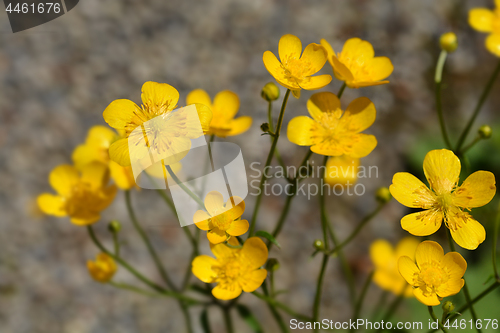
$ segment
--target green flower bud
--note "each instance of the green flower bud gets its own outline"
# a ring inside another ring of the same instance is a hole
[[[277,259],[273,258],[271,258],[267,261],[266,265],[266,269],[271,272],[277,271],[280,267],[280,265]]]
[[[380,187],[376,192],[375,197],[376,195],[376,200],[380,203],[386,203],[391,200],[392,196],[388,188],[386,187]]]
[[[278,99],[280,95],[280,90],[278,86],[274,83],[272,82],[268,82],[263,88],[261,92],[261,94],[262,98],[269,102],[274,101]]]
[[[263,132],[265,133],[269,132],[270,128],[268,123],[263,123],[260,127]]]
[[[445,301],[442,306],[443,312],[447,314],[453,311],[455,308],[454,304],[450,301]]]
[[[116,220],[112,220],[108,225],[108,230],[112,233],[116,233],[120,232],[121,228],[121,226],[120,222]]]
[[[482,139],[488,139],[490,138],[492,134],[492,130],[490,126],[486,125],[483,125],[478,129],[478,133]]]
[[[446,51],[446,52],[450,53],[454,52],[457,48],[458,46],[458,42],[456,34],[452,32],[447,32],[449,33],[442,34],[440,38],[440,45],[441,49]]]
[[[314,248],[319,251],[325,250],[324,249],[324,244],[322,240],[318,239],[316,239],[313,244]]]

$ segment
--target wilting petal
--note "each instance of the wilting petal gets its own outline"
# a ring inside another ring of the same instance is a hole
[[[393,197],[400,203],[411,208],[422,208],[426,209],[430,208],[435,201],[434,197],[432,193],[423,182],[411,174],[406,172],[398,172],[393,177],[392,183],[389,189]]]
[[[427,153],[424,160],[423,167],[425,175],[431,187],[437,194],[450,193],[458,181],[461,168],[460,161],[456,155],[452,151],[445,149],[441,149],[439,150],[433,150]]]
[[[477,171],[472,174],[463,182],[461,186],[457,188],[453,194],[453,203],[458,206],[464,208],[471,208],[484,206],[490,202],[496,194],[495,177],[493,173],[486,171]]]
[[[432,210],[425,210],[425,211],[409,214],[405,216],[401,219],[401,225],[403,229],[407,231],[411,234],[417,236],[426,236],[430,235],[434,233],[440,228],[443,218],[442,214],[440,212]]]
[[[218,265],[217,261],[213,258],[209,256],[205,255],[200,255],[195,258],[192,263],[192,273],[203,282],[210,283],[214,282],[217,275],[212,269],[212,267]]]

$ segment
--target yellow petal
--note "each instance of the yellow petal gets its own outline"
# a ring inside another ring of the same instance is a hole
[[[210,243],[215,244],[219,244],[225,242],[228,238],[228,236],[225,231],[219,229],[215,227],[208,232],[207,233],[207,237]]]
[[[76,169],[76,168],[70,165],[60,165],[52,170],[49,176],[49,182],[52,187],[56,192],[62,196],[69,196],[75,184],[79,183],[79,174]]]
[[[299,83],[300,87],[306,90],[314,90],[323,88],[331,82],[332,78],[330,75],[319,75],[317,76],[311,76],[304,80]]]
[[[486,39],[485,44],[488,51],[495,55],[495,56],[500,57],[500,34],[490,34]]]
[[[193,217],[193,221],[199,229],[207,231],[210,229],[209,222],[210,217],[205,211],[199,210],[197,211],[196,211]]]
[[[431,263],[434,261],[440,262],[439,261],[443,260],[444,256],[444,251],[442,247],[436,242],[432,241],[424,241],[418,245],[415,256],[416,262],[419,267],[426,263]]]
[[[227,132],[226,136],[233,136],[238,135],[245,132],[251,127],[252,123],[252,118],[248,116],[243,116],[232,120],[227,124],[230,128],[229,132]]]
[[[335,156],[328,159],[326,166],[325,177],[325,181],[329,184],[333,186],[337,184],[347,185],[350,184],[355,184],[357,180],[358,169],[360,165],[360,161],[358,158],[354,158],[344,155],[342,156]]]
[[[224,207],[224,214],[226,214],[228,218],[233,220],[240,217],[244,212],[245,208],[245,204],[244,200],[240,197],[236,196],[232,196],[226,203]]]
[[[312,75],[316,73],[322,69],[327,60],[327,52],[323,46],[315,43],[311,43],[305,48],[300,60],[309,63],[308,71],[303,72],[304,76]]]
[[[297,84],[295,80],[290,80],[283,74],[285,73],[283,67],[274,54],[270,51],[266,51],[263,55],[263,61],[265,66],[268,71],[277,81],[281,85],[288,89],[295,90],[300,88],[298,84]]]
[[[213,296],[218,299],[223,300],[228,300],[233,299],[237,297],[241,294],[242,290],[240,286],[236,283],[233,283],[235,284],[228,286],[224,286],[228,288],[227,289],[222,287],[218,284],[212,291]]]
[[[290,34],[286,34],[280,38],[279,45],[279,55],[281,62],[285,62],[287,59],[292,58],[299,59],[302,51],[302,46],[301,42],[299,38],[295,36]]]
[[[159,83],[148,81],[143,84],[141,91],[142,91],[141,98],[144,105],[153,106],[166,106],[166,110],[170,111],[176,108],[179,97],[179,93],[175,88],[168,84],[164,83]]]
[[[108,166],[102,163],[98,162],[92,162],[82,168],[82,179],[85,183],[90,184],[93,189],[97,189],[101,188],[107,184],[109,180],[110,175],[109,171]]]
[[[344,64],[334,55],[330,58],[332,60],[331,61],[334,72],[335,77],[339,80],[342,81],[350,82],[354,80],[354,77],[352,73],[348,67]]]
[[[86,140],[86,144],[97,147],[108,149],[112,142],[114,142],[117,138],[117,133],[107,127],[99,125],[91,127],[88,133]]]
[[[406,281],[408,283],[411,285],[415,285],[415,275],[419,273],[419,269],[415,263],[410,257],[406,256],[403,256],[399,258],[398,263],[398,268],[401,275]]]
[[[211,108],[212,108],[211,98],[210,97],[206,91],[202,89],[197,89],[192,91],[187,95],[186,100],[186,105],[194,104],[196,103],[205,105]]]
[[[109,164],[110,175],[113,180],[118,187],[122,190],[128,190],[132,188],[137,186],[134,177],[133,172],[131,167],[123,167],[114,161],[110,161]]]
[[[449,273],[450,279],[455,280],[460,280],[465,273],[467,268],[467,264],[466,260],[462,256],[462,255],[457,252],[449,252],[443,257],[441,261],[441,265],[445,267]]]
[[[450,193],[458,181],[461,167],[459,158],[451,151],[446,149],[441,149],[439,150],[433,150],[427,153],[424,160],[423,167],[425,175],[432,190],[434,190],[437,194]]]
[[[493,173],[486,171],[477,171],[472,174],[463,182],[461,186],[457,188],[453,194],[453,203],[458,206],[464,208],[471,208],[484,206],[490,202],[496,194],[495,177]]]
[[[480,223],[471,217],[467,216],[465,224],[462,220],[458,221],[457,226],[454,230],[450,229],[452,237],[457,244],[463,248],[470,250],[475,250],[485,239],[486,235],[484,227]]]
[[[287,130],[287,136],[290,142],[294,143],[301,146],[309,146],[314,144],[314,141],[312,137],[315,134],[316,122],[312,119],[306,116],[299,116],[294,118],[289,122]]]
[[[100,149],[90,145],[83,144],[78,146],[77,146],[73,152],[72,156],[72,160],[76,168],[80,170],[84,166],[89,163],[93,161],[98,161],[106,164],[109,160],[109,154],[107,150]]]
[[[96,213],[92,214],[87,215],[89,216],[81,217],[75,217],[71,216],[70,221],[73,224],[79,226],[87,226],[95,223],[99,221],[100,217],[100,215]]]
[[[463,287],[465,283],[464,279],[459,279],[457,280],[450,280],[440,286],[436,291],[439,297],[443,297],[442,298],[455,295],[460,292],[460,291]]]
[[[257,237],[249,237],[245,242],[241,251],[241,257],[244,262],[248,264],[251,268],[255,269],[259,268],[264,265],[267,260],[268,256],[268,251],[267,247],[261,239]]]
[[[411,208],[422,208],[427,209],[431,207],[435,200],[431,192],[424,183],[410,173],[404,172],[399,172],[394,175],[390,188],[391,195],[400,203]]]
[[[375,136],[361,133],[357,135],[358,137],[357,141],[353,143],[350,152],[345,154],[354,158],[361,158],[366,156],[373,151],[377,145],[377,140]]]
[[[301,89],[295,89],[297,90],[292,90],[292,94],[294,98],[299,99],[301,95]]]
[[[374,56],[374,51],[372,45],[368,42],[362,40],[358,38],[352,38],[347,40],[343,47],[342,51],[338,59],[342,62],[346,59],[350,61],[355,63],[357,66],[361,66],[366,63],[370,61]]]
[[[340,109],[340,101],[336,95],[330,92],[321,92],[313,94],[307,102],[307,107],[308,111],[312,118],[318,122],[322,121],[324,116],[323,113],[327,113],[332,114]]]
[[[259,269],[251,272],[240,279],[239,281],[243,291],[248,292],[252,292],[254,291],[262,285],[267,276],[267,271],[264,269]]]
[[[376,268],[386,267],[394,258],[394,250],[392,246],[388,241],[381,239],[375,241],[371,244],[369,249],[370,257]]]
[[[127,99],[120,99],[112,102],[109,105],[103,112],[103,117],[106,122],[110,126],[116,129],[123,130],[125,129],[127,125],[131,123],[134,116],[134,112],[140,108],[133,102]]]
[[[430,210],[425,210],[425,211],[409,214],[405,216],[401,219],[401,225],[403,229],[407,231],[411,234],[417,236],[426,236],[430,235],[434,233],[440,228],[443,218],[441,213],[436,211]]]
[[[492,32],[493,28],[493,23],[495,19],[495,15],[491,10],[484,8],[474,8],[469,11],[469,18],[468,18],[470,26],[476,30],[482,32]]]
[[[203,282],[208,283],[213,283],[218,275],[212,269],[213,266],[217,265],[217,261],[213,258],[209,256],[205,255],[201,255],[194,258],[192,265],[192,273],[199,279]]]
[[[385,57],[375,57],[370,60],[368,66],[370,69],[370,76],[371,80],[375,81],[379,81],[384,79],[391,75],[394,69],[393,65],[389,58]]]
[[[237,220],[232,222],[230,227],[226,231],[229,235],[234,236],[238,236],[242,235],[248,231],[249,227],[249,222],[246,220]]]
[[[433,306],[440,305],[440,301],[436,293],[431,294],[428,296],[424,296],[422,289],[418,288],[414,289],[413,290],[414,296],[416,297],[418,301],[419,301],[425,305],[429,306]]]
[[[346,81],[347,86],[350,88],[359,88],[373,86],[381,85],[389,83],[390,82],[386,80],[384,81],[369,81],[365,82],[351,81]]]
[[[340,120],[339,126],[344,126],[351,131],[356,132],[360,132],[366,129],[371,126],[374,122],[376,117],[376,110],[374,105],[371,100],[365,97],[360,97],[351,102],[348,106],[344,114]]]
[[[237,94],[229,90],[225,90],[220,92],[215,96],[213,106],[213,111],[215,115],[224,119],[231,119],[235,116],[238,111],[240,106],[240,102],[239,98]]]
[[[109,155],[111,160],[117,163],[122,166],[126,167],[131,165],[131,162],[129,152],[129,147],[128,140],[127,138],[123,138],[119,140],[118,140],[111,145],[109,151]]]
[[[195,104],[197,113],[197,118],[195,123],[195,127],[190,130],[191,134],[189,137],[192,138],[197,138],[201,136],[202,135],[199,130],[199,125],[201,125],[201,128],[203,132],[204,133],[208,132],[213,116],[211,109],[207,106],[203,104]]]
[[[67,214],[64,207],[65,201],[63,197],[57,195],[53,195],[48,193],[45,193],[38,196],[37,201],[39,207],[43,213],[50,215],[61,217],[66,216]]]
[[[333,68],[332,56],[335,56],[335,53],[333,48],[330,43],[328,43],[325,39],[321,39],[320,42],[320,43],[325,49],[327,53],[327,58]]]
[[[224,206],[223,195],[217,191],[210,191],[206,196],[204,201],[205,207],[209,214],[213,217],[224,212]]]
[[[415,257],[416,250],[420,242],[417,238],[411,237],[406,237],[399,241],[399,242],[396,247],[396,257],[398,258],[402,256],[406,256],[412,259],[412,261]]]

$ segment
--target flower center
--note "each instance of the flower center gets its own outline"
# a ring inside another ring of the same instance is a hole
[[[244,276],[248,273],[249,267],[241,261],[241,258],[238,250],[238,253],[236,253],[232,256],[228,258],[218,265],[211,268],[216,273],[217,277],[215,282],[218,283],[221,288],[229,290],[233,290],[238,285],[239,279]]]
[[[282,64],[284,72],[284,75],[287,80],[301,82],[311,73],[312,65],[310,61],[298,59],[294,57],[287,57]]]
[[[73,186],[70,196],[66,198],[65,205],[66,210],[70,216],[79,215],[83,212],[87,212],[91,211],[96,205],[96,198],[89,184],[83,182],[79,182]]]
[[[226,213],[222,213],[220,214],[215,216],[210,219],[210,220],[214,226],[215,226],[219,229],[225,231],[230,227],[233,220]]]
[[[432,294],[436,294],[438,288],[449,280],[449,276],[444,269],[440,267],[439,263],[434,260],[433,262],[423,265],[420,272],[416,278],[417,286],[422,289],[424,295],[428,296]]]

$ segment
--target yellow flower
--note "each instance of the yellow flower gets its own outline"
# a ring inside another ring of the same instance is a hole
[[[240,220],[245,208],[245,203],[240,197],[232,196],[224,205],[223,195],[216,191],[211,191],[206,195],[204,203],[207,211],[199,210],[193,215],[193,220],[197,227],[207,231],[207,237],[210,242],[214,244],[221,243],[231,238],[231,236],[239,236],[247,232],[249,228],[249,224],[247,220]]]
[[[439,305],[442,298],[454,295],[458,293],[464,285],[464,279],[461,279],[467,268],[467,264],[464,258],[457,252],[450,252],[445,255],[442,247],[437,243],[433,241],[424,241],[418,245],[415,255],[415,260],[407,256],[400,257],[398,264],[399,271],[403,277],[413,288],[413,294],[420,302],[428,306],[432,306]]]
[[[414,260],[415,258],[415,252],[420,241],[413,237],[404,237],[397,245],[395,249],[388,241],[380,239],[372,243],[370,247],[370,256],[375,268],[375,272],[372,280],[381,288],[397,295],[404,293],[405,298],[413,295],[412,289],[400,274],[398,268],[398,261],[401,256],[406,256]]]
[[[216,258],[205,255],[197,256],[192,263],[192,271],[195,276],[205,283],[216,283],[217,285],[212,291],[213,296],[219,299],[224,300],[234,299],[240,295],[242,291],[248,292],[252,292],[261,286],[267,275],[266,269],[261,268],[267,260],[268,256],[268,251],[266,246],[260,238],[256,237],[251,237],[244,242],[242,249],[231,248],[223,244],[214,245],[211,249]]]
[[[263,61],[265,66],[268,71],[276,80],[280,85],[293,91],[296,98],[300,89],[313,90],[322,88],[331,82],[332,78],[330,75],[311,76],[321,70],[327,59],[327,55],[326,51],[321,45],[314,43],[309,44],[302,54],[302,44],[299,38],[293,35],[288,34],[281,37],[279,44],[279,55],[281,63],[271,51],[266,51],[263,56]]]
[[[99,282],[105,283],[109,281],[114,275],[117,270],[117,266],[112,257],[104,253],[101,253],[96,256],[96,261],[87,260],[87,266],[88,270],[93,279]]]
[[[439,229],[443,220],[451,232],[452,237],[459,246],[471,250],[476,249],[485,239],[485,230],[483,226],[464,210],[483,206],[490,202],[496,193],[495,178],[491,172],[483,171],[478,171],[472,174],[463,182],[461,186],[457,187],[461,168],[460,161],[456,155],[450,150],[442,149],[430,151],[426,156],[423,165],[424,172],[430,186],[429,188],[413,175],[405,172],[396,173],[393,178],[393,183],[390,187],[391,193],[395,199],[405,206],[412,208],[421,208],[425,211],[409,214],[402,218],[401,222],[402,228],[417,236],[426,236],[434,233]]]
[[[61,165],[55,168],[49,175],[49,182],[52,187],[57,193],[57,195],[46,193],[41,194],[37,199],[39,207],[44,213],[60,217],[69,216],[72,223],[78,225],[89,225],[97,222],[100,218],[100,212],[106,208],[114,199],[117,189],[114,185],[107,185],[109,180],[109,171],[106,165],[99,162],[91,162],[83,167],[80,174],[74,166],[68,165]]]
[[[353,158],[358,158],[366,156],[376,147],[377,143],[376,136],[359,133],[373,124],[376,116],[376,111],[374,105],[368,98],[362,97],[357,99],[350,103],[345,112],[341,110],[339,100],[335,94],[327,92],[313,94],[307,103],[307,107],[312,119],[306,116],[301,116],[293,118],[288,125],[287,135],[289,140],[293,143],[303,146],[311,146],[311,150],[315,153],[328,156],[337,156],[346,155]]]
[[[176,163],[188,153],[191,146],[191,139],[200,137],[207,131],[213,115],[207,106],[196,105],[197,115],[194,115],[185,108],[172,112],[176,108],[179,97],[178,91],[170,85],[153,82],[146,82],[142,87],[141,97],[143,105],[140,107],[130,100],[124,99],[115,100],[103,112],[104,119],[111,127],[124,132],[124,137],[111,144],[109,151],[110,158],[122,166],[131,166],[131,156],[134,161],[142,161],[145,157],[149,159],[148,154],[157,154],[161,156],[167,156],[164,160],[167,165]],[[133,151],[129,152],[129,140],[131,140],[130,147],[138,147]],[[156,118],[162,121],[148,122]],[[136,130],[139,126],[143,130]],[[143,149],[146,145],[148,149]]]
[[[252,123],[252,118],[247,116],[243,116],[236,119],[234,117],[238,111],[240,105],[240,101],[238,95],[230,91],[226,90],[218,93],[214,99],[213,104],[207,92],[201,89],[196,89],[189,93],[186,99],[186,104],[202,104],[210,107],[213,115],[209,130],[206,134],[212,135],[213,134],[219,137],[234,136],[242,133],[248,130]]]
[[[394,68],[389,58],[385,57],[374,57],[374,50],[371,44],[358,38],[350,38],[344,45],[342,51],[336,55],[331,45],[326,40],[322,39],[321,44],[327,51],[328,55],[328,59],[333,69],[335,77],[341,81],[344,81],[349,88],[357,88],[378,85],[389,83],[387,80],[381,81],[390,76]]]
[[[340,156],[336,156],[329,158],[326,165],[325,178],[325,182],[333,186],[337,184],[344,185],[355,184],[357,180],[358,169],[360,165],[360,161],[358,158],[354,158],[344,155]]]
[[[500,58],[500,0],[495,0],[496,10],[490,10],[486,8],[474,8],[469,11],[469,23],[471,27],[478,31],[482,32],[489,33],[489,35],[486,40],[485,43],[487,50],[496,56]]]

